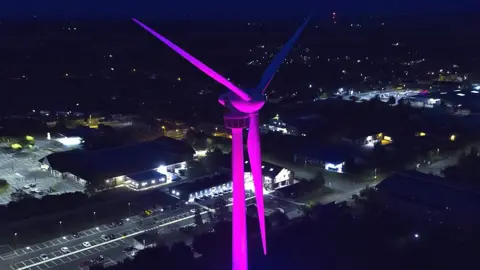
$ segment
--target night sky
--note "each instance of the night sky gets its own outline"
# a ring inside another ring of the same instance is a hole
[[[133,16],[141,18],[160,19],[208,18],[212,19],[223,18],[259,18],[263,17],[272,18],[294,17],[307,13],[311,9],[315,10],[317,17],[328,17],[332,12],[336,12],[337,16],[378,15],[421,14],[458,13],[480,11],[480,0],[332,0],[328,1],[316,0],[226,0],[111,0],[2,0],[0,4],[0,18],[30,18],[34,14],[39,18],[128,18]]]

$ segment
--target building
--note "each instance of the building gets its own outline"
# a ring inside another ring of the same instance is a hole
[[[207,177],[191,182],[180,184],[169,190],[169,193],[173,196],[182,200],[193,202],[196,199],[208,196],[214,197],[220,194],[231,192],[232,186],[231,174],[215,174],[217,175]],[[264,179],[264,193],[269,193],[276,189],[288,186],[296,183],[293,172],[287,169],[269,163],[263,162],[262,165],[262,172]],[[249,164],[249,161],[245,161],[245,190],[250,191],[254,191],[254,185]]]
[[[279,132],[286,135],[292,135],[296,136],[300,135],[298,129],[295,127],[286,123],[286,122],[281,119],[280,118],[277,114],[274,118],[270,119],[271,120],[267,123],[260,126],[260,130],[262,133],[275,132]]]
[[[262,162],[262,174],[264,178],[264,189],[267,191],[272,191],[279,188],[291,185],[295,183],[294,174],[293,172],[285,168],[280,167],[266,162]],[[249,163],[248,159],[245,163],[245,176],[246,188],[253,190],[253,187],[250,188],[247,184],[253,184],[253,180]]]
[[[232,190],[232,186],[231,175],[227,174],[216,174],[216,175],[205,177],[192,182],[183,183],[174,187],[169,189],[169,194],[177,198],[185,201],[192,202],[196,199],[209,196],[213,197],[226,192],[230,192]]]
[[[131,188],[136,190],[145,189],[152,186],[157,186],[159,185],[168,183],[167,178],[167,176],[158,172],[158,170],[149,170],[147,171],[139,172],[127,175],[126,175],[125,179],[125,183]]]
[[[194,150],[184,142],[164,137],[155,140],[129,145],[93,151],[75,150],[53,153],[39,160],[43,169],[50,171],[54,175],[73,179],[84,184],[88,181],[98,183],[105,180],[106,187],[124,184],[126,180],[132,183],[141,183],[148,180],[151,184],[152,180],[169,183],[181,177],[182,173],[186,168],[186,162],[193,159]],[[158,174],[151,171],[149,175],[146,171],[156,170]],[[161,179],[165,176],[165,180]]]
[[[379,131],[361,131],[359,132],[354,132],[346,136],[342,137],[342,141],[348,142],[353,144],[370,148],[373,148],[377,143],[381,145],[391,145],[394,141],[391,135],[387,133]]]
[[[477,189],[457,181],[450,180],[434,175],[421,173],[416,171],[399,173],[387,178],[377,185],[376,187],[384,201],[382,204],[388,205],[388,207],[412,216],[427,218],[453,219],[464,224],[479,223],[480,219],[477,214],[480,206],[480,194]]]
[[[367,155],[360,150],[353,146],[344,144],[333,144],[329,145],[322,145],[316,146],[312,145],[298,149],[298,150],[294,157],[295,163],[308,164],[317,164],[321,166],[324,166],[325,170],[340,173],[344,173],[344,167],[347,161],[357,164],[366,164],[368,159]]]

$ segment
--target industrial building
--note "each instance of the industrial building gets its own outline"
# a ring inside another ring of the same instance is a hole
[[[89,181],[93,182],[104,181],[106,187],[110,187],[122,184],[126,184],[130,187],[137,189],[170,182],[180,178],[186,168],[186,162],[193,159],[194,151],[189,145],[182,141],[178,141],[167,137],[162,137],[155,140],[146,142],[94,151],[86,151],[78,149],[74,150],[53,153],[39,160],[43,169],[50,171],[53,175],[73,179],[83,184]]]

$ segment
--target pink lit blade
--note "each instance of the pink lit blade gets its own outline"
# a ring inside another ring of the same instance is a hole
[[[247,239],[246,220],[245,184],[244,181],[244,167],[243,144],[243,140],[242,129],[236,128],[232,130],[232,164],[233,198],[232,221],[232,270],[248,270],[248,264]]]
[[[194,57],[158,33],[141,22],[133,18],[133,21],[149,32],[188,61],[203,72],[215,80],[229,89],[237,95],[242,99],[246,101],[250,100],[250,97],[246,93],[209,67],[204,64]]]
[[[311,14],[303,23],[300,27],[295,33],[287,42],[282,48],[280,52],[274,57],[270,64],[265,71],[262,76],[261,81],[257,88],[258,89],[264,92],[270,82],[289,52],[293,47],[295,43],[301,34],[311,18]]]
[[[261,163],[261,151],[260,146],[259,125],[258,114],[250,114],[250,121],[248,137],[247,142],[248,153],[250,161],[251,170],[253,178],[255,191],[256,201],[258,212],[258,216],[264,254],[267,252],[266,239],[265,221],[264,208],[263,185],[263,181]]]

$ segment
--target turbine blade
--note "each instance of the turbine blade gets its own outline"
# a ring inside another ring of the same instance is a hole
[[[301,34],[308,23],[312,15],[310,15],[302,24],[300,27],[281,49],[273,59],[270,64],[265,71],[262,76],[261,81],[257,88],[262,90],[262,94],[265,91],[268,85],[273,78],[273,77],[289,52],[293,47],[293,46]]]
[[[237,95],[242,99],[246,101],[250,100],[250,96],[242,90],[233,84],[224,77],[216,72],[212,69],[176,45],[169,40],[141,22],[133,18],[132,20],[146,30],[169,47],[188,61],[200,70],[218,82],[226,87]]]
[[[264,208],[263,185],[263,181],[261,163],[261,151],[260,147],[259,124],[259,120],[258,114],[250,114],[250,120],[249,129],[247,143],[248,152],[253,179],[257,206],[259,223],[264,254],[266,254],[267,250],[266,242],[265,219]]]

